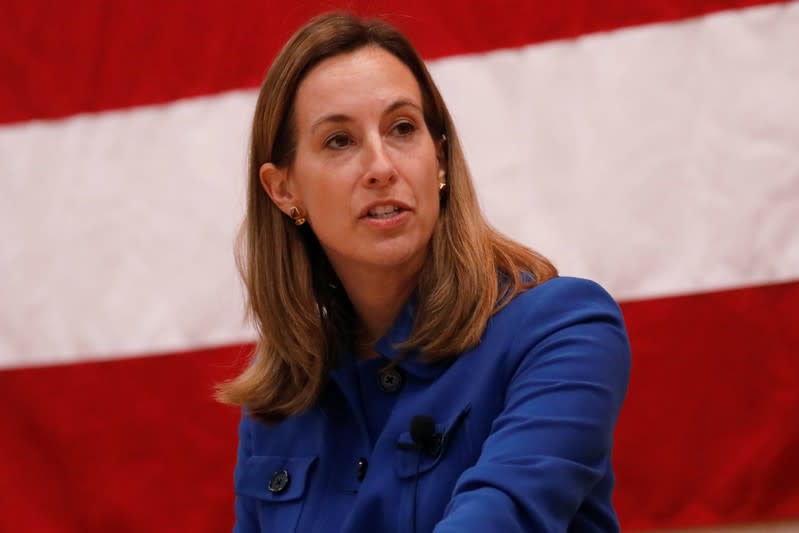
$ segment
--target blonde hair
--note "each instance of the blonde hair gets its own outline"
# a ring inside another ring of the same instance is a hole
[[[305,75],[322,60],[369,46],[379,46],[399,58],[413,72],[422,92],[424,119],[434,140],[445,135],[444,152],[447,186],[416,292],[417,312],[411,337],[399,348],[418,351],[429,362],[456,356],[478,344],[489,318],[517,294],[558,274],[548,259],[496,232],[483,217],[452,119],[422,59],[404,35],[383,21],[365,21],[343,13],[329,13],[313,19],[289,40],[271,66],[260,90],[252,124],[247,210],[237,243],[237,263],[248,293],[248,311],[259,333],[251,364],[237,377],[217,387],[217,400],[247,408],[252,417],[274,423],[309,409],[316,401],[336,360],[355,345],[359,320],[309,225],[297,226],[279,210],[264,191],[259,180],[259,168],[268,161],[282,168],[293,163],[295,140],[293,117],[294,96]]]

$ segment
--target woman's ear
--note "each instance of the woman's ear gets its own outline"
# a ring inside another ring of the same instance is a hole
[[[287,167],[282,169],[278,168],[272,163],[264,163],[260,168],[259,173],[260,183],[267,194],[280,210],[289,215],[292,206],[298,206],[298,200],[292,191],[288,181],[288,171]]]
[[[437,157],[440,169],[443,169],[446,174],[447,170],[447,136],[442,134],[436,143],[436,149]]]

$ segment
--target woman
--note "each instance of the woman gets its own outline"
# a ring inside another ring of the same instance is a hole
[[[244,407],[235,477],[236,531],[325,532],[617,531],[618,525],[610,500],[614,480],[610,462],[612,432],[625,393],[629,370],[629,346],[618,306],[602,288],[586,280],[558,278],[550,261],[493,231],[482,217],[453,122],[424,64],[405,37],[385,23],[362,21],[340,13],[314,18],[288,42],[271,67],[261,88],[253,122],[247,215],[243,228],[239,262],[248,292],[249,308],[260,335],[251,364],[238,378],[220,387],[220,400]]]

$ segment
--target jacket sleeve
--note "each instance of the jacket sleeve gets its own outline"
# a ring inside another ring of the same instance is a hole
[[[626,390],[630,368],[630,349],[620,310],[614,301],[598,284],[585,280],[556,278],[521,296],[528,299],[525,310],[512,326],[513,341],[509,360],[514,361],[502,411],[493,423],[477,463],[459,477],[442,520],[435,528],[435,533],[464,533],[490,531],[517,532],[565,532],[578,509],[596,484],[608,472],[614,427]]]
[[[244,533],[259,532],[259,527],[253,498],[241,495],[237,491],[235,503],[235,522],[233,528],[233,533]],[[242,415],[239,427],[239,442],[237,456],[237,461],[234,473],[234,487],[238,489],[248,460],[252,454],[251,421],[246,414],[246,410],[242,410]]]

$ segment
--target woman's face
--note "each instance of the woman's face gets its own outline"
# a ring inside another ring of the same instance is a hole
[[[371,46],[325,60],[311,70],[298,88],[295,104],[296,155],[290,167],[281,171],[268,164],[262,168],[261,178],[271,197],[286,214],[292,205],[301,208],[339,276],[344,271],[361,272],[365,269],[399,270],[421,269],[439,212],[439,143],[434,142],[424,122],[421,91],[411,71],[396,57],[380,48]]]

